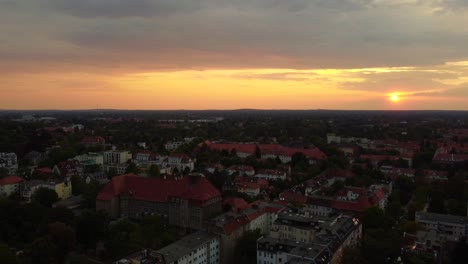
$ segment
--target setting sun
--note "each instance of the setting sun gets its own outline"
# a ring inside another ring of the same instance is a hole
[[[390,100],[393,102],[398,102],[400,99],[398,94],[391,94],[390,96]]]

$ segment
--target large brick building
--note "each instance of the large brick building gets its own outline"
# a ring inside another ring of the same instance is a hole
[[[201,174],[192,174],[187,176],[170,179],[148,178],[141,177],[131,174],[114,177],[111,181],[105,185],[96,198],[96,209],[108,211],[114,218],[121,217],[139,218],[149,215],[158,215],[170,224],[186,228],[195,229],[203,229],[205,221],[211,217],[220,213],[222,209],[222,200],[220,192]]]

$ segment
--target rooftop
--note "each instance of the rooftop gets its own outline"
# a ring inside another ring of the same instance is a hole
[[[421,212],[417,212],[416,215],[416,220],[419,221],[424,221],[437,222],[455,224],[464,225],[468,225],[468,218],[463,216],[459,216],[444,214],[429,213]]]
[[[159,253],[164,256],[166,263],[170,263],[174,262],[178,260],[184,256],[188,255],[196,249],[205,244],[217,238],[217,236],[211,234],[203,231],[199,231],[192,234],[176,242],[175,242],[168,246],[157,251]]]

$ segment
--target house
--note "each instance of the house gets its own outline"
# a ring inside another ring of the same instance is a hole
[[[0,153],[0,168],[5,168],[6,170],[8,175],[12,175],[16,174],[18,168],[18,164],[17,155],[14,153]]]
[[[261,201],[259,201],[249,205],[246,209],[236,212],[232,211],[210,219],[207,226],[208,231],[217,235],[220,237],[220,242],[221,254],[220,263],[227,264],[232,264],[234,259],[234,250],[240,237],[247,231],[259,230],[262,235],[267,235],[271,228],[272,224],[276,221],[278,213],[284,210],[285,206],[281,204]]]
[[[376,206],[384,210],[391,192],[391,183],[389,186],[383,185],[371,185],[368,189],[355,187],[346,187],[340,190],[337,194],[334,201],[333,206],[335,210],[353,213],[358,214],[362,214],[366,209],[371,207]]]
[[[191,158],[184,154],[180,154],[174,153],[170,155],[169,155],[163,163],[163,165],[167,165],[171,167],[173,170],[177,170],[180,174],[181,173],[185,171],[188,170],[188,172],[192,172],[194,169],[194,162]]]
[[[220,192],[201,174],[193,174],[186,176],[167,179],[139,177],[133,174],[127,174],[115,177],[101,189],[96,199],[96,210],[103,210],[109,213],[112,217],[117,218],[121,217],[140,218],[149,215],[158,215],[169,224],[185,228],[196,229],[200,229],[204,228],[205,221],[213,215],[221,212],[221,204],[222,200]]]
[[[56,164],[52,170],[53,174],[60,176],[62,178],[69,178],[75,176],[82,176],[83,174],[83,168],[80,162],[76,160],[67,160],[69,161],[58,162],[60,163]]]
[[[446,171],[427,170],[426,170],[423,171],[424,176],[428,179],[435,180],[444,180],[442,181],[448,180],[448,172]]]
[[[277,219],[273,225],[269,236],[264,236],[257,240],[257,263],[283,264],[288,263],[341,263],[344,249],[360,244],[362,236],[362,225],[359,220],[351,215],[341,215],[330,217],[311,217],[300,212],[294,212],[290,210],[283,210],[279,214]]]
[[[128,151],[123,151],[111,150],[113,151],[108,151],[104,152],[104,164],[122,164],[126,163],[130,160],[132,159],[132,153]]]
[[[74,157],[73,160],[76,160],[80,162],[80,164],[85,165],[83,166],[100,165],[102,166],[104,163],[104,155],[101,153],[87,153],[89,154],[85,154]]]
[[[36,180],[28,181],[24,182],[24,186],[22,192],[22,196],[25,201],[30,202],[33,195],[39,188],[47,188],[53,190],[57,193],[59,199],[69,199],[72,195],[72,186],[71,182],[69,178],[64,178],[66,179],[48,181],[40,180]]]
[[[239,212],[247,208],[248,206],[247,202],[244,199],[236,197],[230,197],[223,200],[223,206],[228,205],[231,207],[233,212]]]
[[[1,179],[0,180],[0,196],[9,196],[15,193],[20,193],[21,186],[24,181],[24,179],[20,177],[16,176],[7,176]]]
[[[468,217],[464,216],[459,216],[422,212],[416,212],[415,219],[416,223],[422,226],[422,228],[416,232],[416,237],[412,249],[418,252],[425,252],[433,254],[436,253],[437,256],[445,262],[442,263],[448,263],[447,259],[451,257],[453,247],[461,238],[466,239],[468,238],[467,229],[468,231]]]
[[[397,160],[398,158],[397,156],[387,155],[360,155],[360,160],[370,162],[373,168],[377,168],[385,162],[392,162]]]
[[[219,172],[223,170],[225,168],[219,163],[206,163],[208,164],[204,164],[204,167],[205,171],[211,174],[214,174],[215,172]]]
[[[105,140],[103,137],[99,136],[90,136],[86,137],[81,140],[81,144],[88,145],[104,145],[106,141]]]
[[[262,170],[258,172],[255,176],[256,178],[260,178],[270,180],[286,180],[287,177],[286,172],[281,171],[277,170],[265,169],[267,170]]]
[[[239,175],[254,176],[255,174],[255,170],[252,166],[244,165],[233,165],[228,168],[227,171],[229,175],[232,175],[236,173]]]
[[[327,157],[321,150],[314,146],[312,146],[309,148],[297,148],[285,147],[281,145],[277,144],[260,144],[259,147],[262,159],[266,159],[270,158],[274,159],[279,158],[282,163],[288,163],[292,161],[292,157],[297,153],[302,153],[309,161],[309,163],[313,164],[319,161],[325,160]]]
[[[241,158],[245,158],[247,157],[256,155],[257,149],[257,147],[255,143],[235,143],[215,142],[206,141],[201,143],[197,146],[197,149],[201,149],[204,144],[209,150],[221,152],[223,151],[227,151],[229,153],[236,153],[237,156]]]
[[[156,165],[160,166],[162,163],[164,158],[159,155],[158,155],[151,151],[146,150],[144,151],[138,151],[135,156],[134,159],[134,160],[136,164],[145,165]]]
[[[43,153],[36,151],[30,151],[32,152],[28,152],[24,157],[24,159],[28,161],[29,163],[33,165],[37,165],[45,159],[46,157],[45,153]]]
[[[260,193],[260,185],[254,182],[245,182],[238,184],[237,189],[238,192],[247,194],[247,195],[251,197],[255,197],[259,195]]]

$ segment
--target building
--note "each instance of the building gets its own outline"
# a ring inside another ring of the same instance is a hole
[[[221,212],[222,208],[222,200],[220,192],[201,174],[192,174],[187,176],[170,179],[149,178],[141,177],[132,174],[128,174],[115,177],[101,189],[96,199],[96,209],[109,212],[111,216],[115,218],[122,217],[141,218],[147,215],[157,215],[170,224],[185,228],[196,229],[200,229],[204,228],[204,223],[212,216]]]
[[[124,163],[125,164],[108,164],[103,167],[105,172],[107,173],[112,170],[115,170],[115,172],[117,175],[121,175],[126,173],[128,165]]]
[[[143,249],[117,261],[113,264],[193,264],[219,264],[220,254],[220,248],[219,237],[215,235],[202,231],[198,231],[175,242],[166,247],[156,251],[148,249]]]
[[[336,210],[358,214],[362,214],[366,209],[371,207],[376,206],[383,210],[384,210],[391,192],[391,184],[387,185],[371,185],[368,189],[355,187],[346,187],[338,192],[333,203],[333,208]]]
[[[237,185],[237,190],[238,192],[246,194],[251,197],[255,197],[259,195],[260,193],[260,185],[254,182],[242,182]]]
[[[51,181],[35,180],[25,182],[22,192],[22,196],[25,201],[30,202],[34,192],[41,188],[47,188],[53,190],[57,193],[59,199],[69,199],[72,195],[72,186],[71,182],[68,177],[64,179]]]
[[[287,147],[277,144],[261,144],[257,146],[260,150],[262,160],[263,159],[270,159],[268,158],[274,159],[278,158],[283,163],[289,163],[292,161],[292,157],[297,153],[301,153],[308,159],[310,164],[313,164],[319,161],[326,160],[327,156],[321,150],[314,146],[310,146],[309,148],[297,148]]]
[[[161,255],[162,255],[166,264],[220,264],[220,240],[218,236],[202,231],[198,231],[168,246],[157,251]]]
[[[88,136],[90,137],[86,137],[81,140],[81,144],[88,145],[104,145],[106,141],[105,140],[103,137],[99,136]]]
[[[191,138],[187,137],[183,139],[185,140],[183,141],[168,141],[165,145],[165,149],[169,151],[172,151],[184,145],[192,142],[195,138],[193,137]]]
[[[159,155],[156,154],[151,151],[146,150],[144,151],[138,151],[135,156],[134,159],[135,163],[141,165],[156,165],[161,166],[163,158]]]
[[[172,170],[176,170],[180,173],[181,173],[188,170],[188,172],[192,172],[194,169],[194,162],[191,158],[184,154],[172,154],[167,157],[167,158],[163,163],[163,168],[166,165],[172,168]]]
[[[7,174],[10,175],[15,175],[17,171],[18,167],[18,163],[17,156],[15,153],[0,153],[0,168],[4,168],[7,170]]]
[[[277,170],[267,169],[266,170],[262,170],[258,172],[255,176],[255,177],[269,180],[286,180],[287,176],[286,172],[281,171]]]
[[[101,167],[104,163],[104,155],[101,153],[87,153],[89,154],[85,154],[74,157],[73,160],[75,160],[79,161],[82,165],[86,166],[91,165],[101,165]]]
[[[104,164],[122,164],[126,163],[130,160],[132,159],[132,153],[128,151],[120,151],[114,150],[112,151],[108,151],[104,152]]]
[[[415,221],[423,227],[423,229],[417,232],[416,248],[426,251],[431,251],[440,252],[445,247],[447,243],[458,242],[461,237],[468,238],[468,217],[450,215],[420,212],[416,212]]]
[[[24,179],[20,177],[16,176],[8,176],[1,179],[0,180],[0,196],[9,196],[15,193],[20,193],[22,182],[23,184]]]
[[[333,217],[318,219],[316,217],[299,214],[288,211],[282,211],[279,215],[272,228],[271,236],[264,236],[257,241],[257,263],[261,264],[306,263],[341,263],[344,248],[358,244],[362,236],[362,226],[359,220],[350,215],[340,215]]]
[[[69,161],[58,162],[60,163],[56,164],[52,170],[52,173],[61,177],[62,178],[68,178],[76,176],[82,176],[84,171],[82,166],[79,161],[75,160],[67,160]]]
[[[253,203],[243,210],[231,211],[214,218],[210,219],[207,227],[209,231],[220,236],[221,256],[220,263],[227,264],[233,263],[234,257],[234,250],[237,244],[238,239],[247,231],[260,230],[261,234],[266,235],[268,234],[273,222],[275,221],[279,212],[285,208],[284,205],[277,203],[269,203],[260,201],[260,202]]]
[[[255,170],[252,166],[244,165],[233,165],[228,168],[227,171],[229,175],[232,175],[236,173],[239,175],[254,176],[255,174]]]

